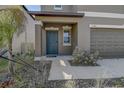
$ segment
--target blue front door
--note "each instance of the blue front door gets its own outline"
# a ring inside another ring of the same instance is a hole
[[[58,53],[58,31],[47,31],[46,36],[46,47],[47,55],[57,55]]]

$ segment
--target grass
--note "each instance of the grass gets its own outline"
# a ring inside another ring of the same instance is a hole
[[[8,61],[3,59],[0,59],[0,73],[7,72],[8,66]]]

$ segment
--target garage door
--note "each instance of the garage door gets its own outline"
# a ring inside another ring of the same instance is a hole
[[[100,56],[105,57],[124,57],[124,29],[106,29],[96,28],[92,28],[91,31],[91,40],[90,44],[91,50],[92,52],[98,50],[100,52]]]

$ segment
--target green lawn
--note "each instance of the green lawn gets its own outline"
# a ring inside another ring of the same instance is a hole
[[[3,59],[0,59],[0,73],[5,72],[6,72],[8,68],[7,69],[8,65],[8,61]]]

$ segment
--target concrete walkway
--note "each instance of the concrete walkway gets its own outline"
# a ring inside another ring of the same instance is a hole
[[[124,76],[124,59],[108,59],[98,60],[98,62],[97,63],[101,65],[99,66],[94,66],[96,67],[89,66],[85,67],[81,66],[70,66],[70,63],[69,65],[68,60],[72,58],[71,56],[61,56],[53,58],[48,58],[48,60],[52,60],[52,66],[50,72],[49,80],[56,80],[71,79],[89,79],[104,78],[115,78]]]

